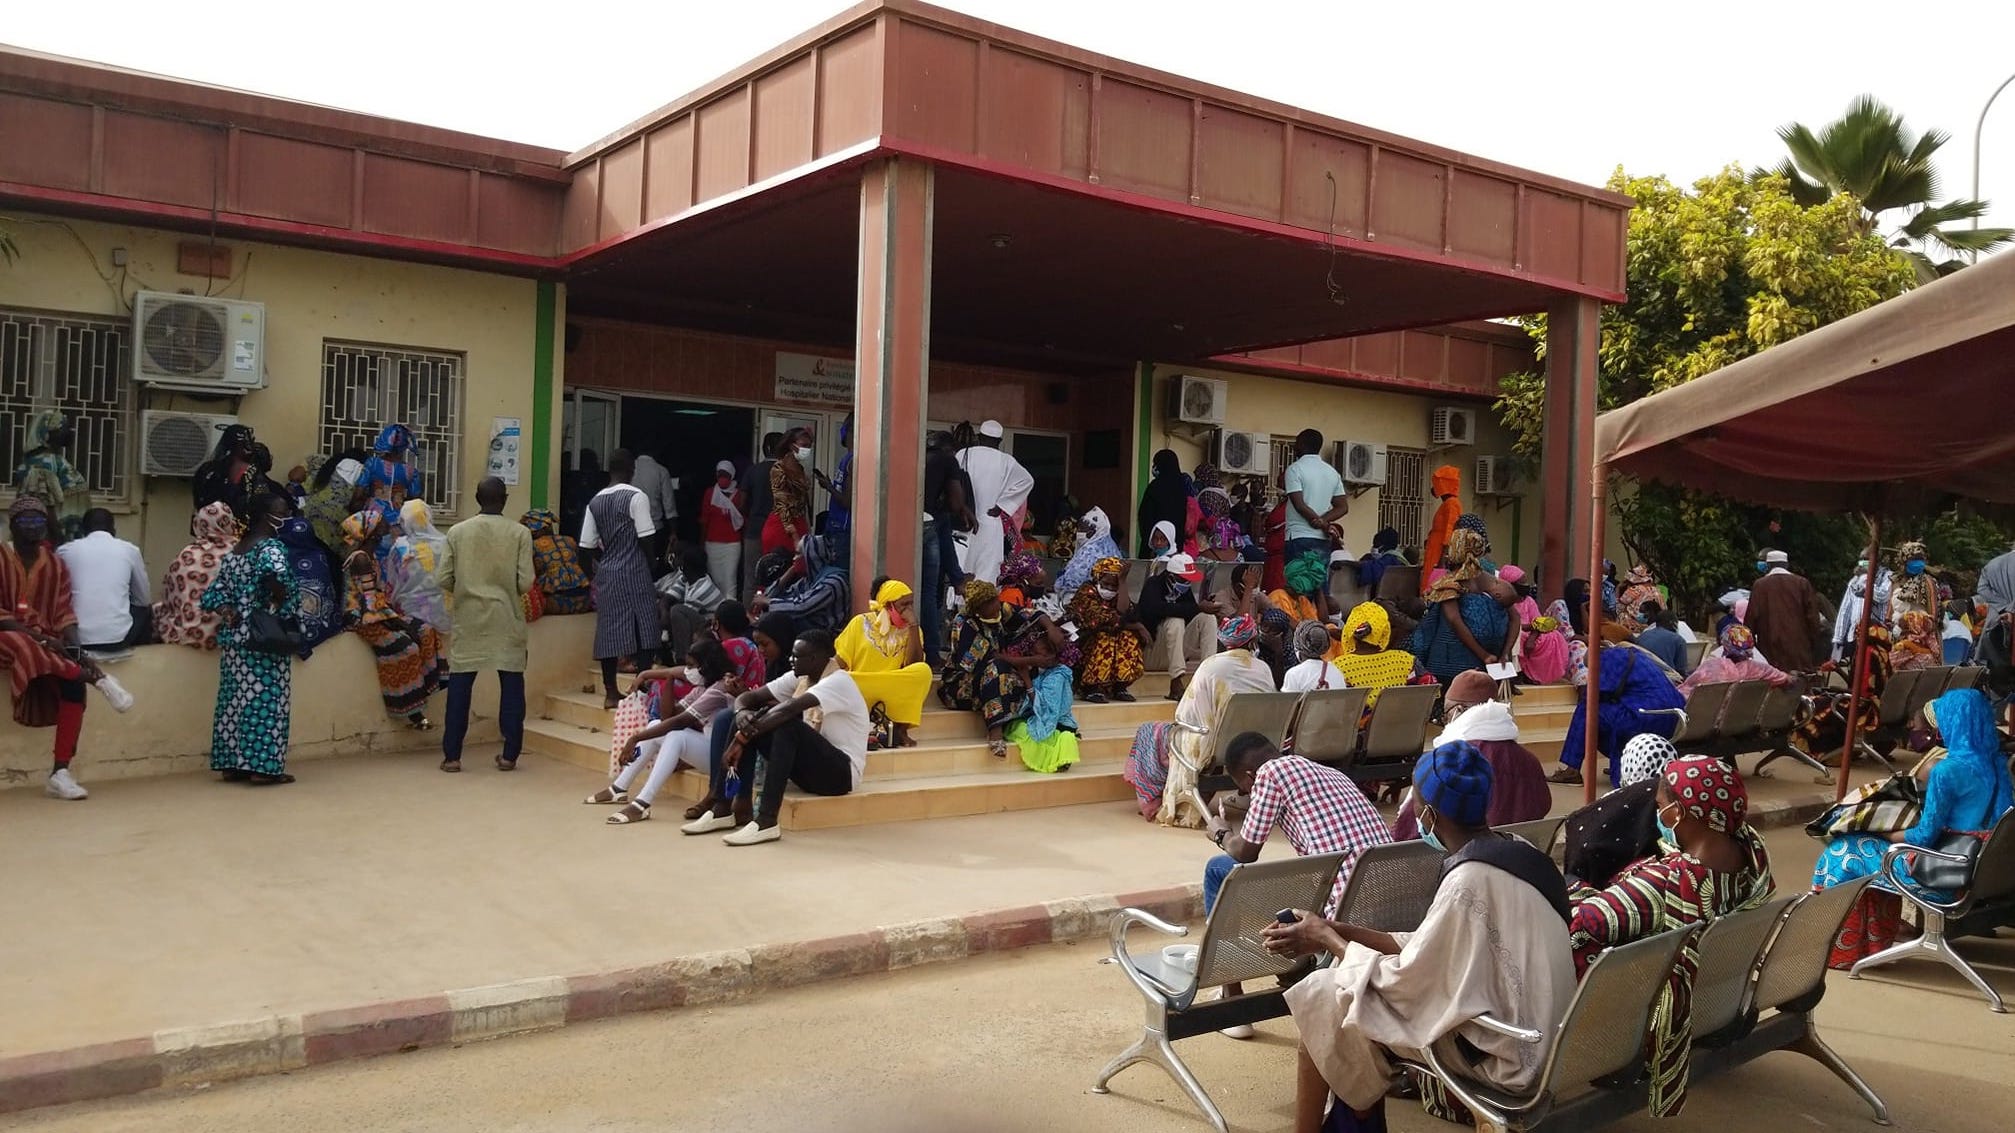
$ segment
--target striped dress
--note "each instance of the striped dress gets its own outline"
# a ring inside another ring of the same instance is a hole
[[[603,491],[592,499],[587,509],[594,521],[597,546],[601,553],[591,585],[597,618],[593,654],[597,659],[633,656],[658,649],[663,638],[659,610],[650,569],[642,549],[641,536],[630,514],[630,497],[639,491],[632,487],[627,490]]]
[[[388,715],[412,719],[422,716],[427,698],[444,684],[448,667],[439,634],[432,626],[400,614],[382,587],[376,561],[370,551],[353,551],[346,565],[347,580],[345,610],[346,626],[369,644],[374,655],[382,699]]]
[[[1596,956],[1606,949],[1758,906],[1768,900],[1773,888],[1766,847],[1753,829],[1744,825],[1736,835],[1744,853],[1744,866],[1737,874],[1719,874],[1683,851],[1646,858],[1623,869],[1606,889],[1578,886],[1568,893],[1573,910],[1569,928],[1577,976],[1583,975]],[[1676,1115],[1684,1103],[1690,1066],[1692,983],[1698,967],[1698,952],[1691,943],[1682,952],[1652,1014],[1650,1039],[1652,1045],[1649,1111],[1655,1118]]]

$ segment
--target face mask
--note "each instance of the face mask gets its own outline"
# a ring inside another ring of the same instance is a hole
[[[891,605],[887,610],[891,627],[896,628],[904,628],[908,623],[901,609]]]
[[[1676,847],[1680,845],[1679,837],[1675,829],[1666,823],[1663,808],[1656,814],[1656,822],[1661,840],[1666,844]]]
[[[1172,598],[1179,598],[1188,594],[1191,590],[1191,584],[1185,581],[1171,581],[1169,585],[1169,592]]]
[[[1754,565],[1758,573],[1767,573],[1770,565],[1763,561],[1759,560]]]
[[[1906,562],[1905,567],[1907,573],[1914,576],[1920,574],[1924,571],[1926,565],[1924,559],[1917,559],[1913,558]]]
[[[797,460],[801,463],[809,463],[812,459],[814,450],[810,447],[798,447],[794,449],[794,454]]]
[[[1434,831],[1429,828],[1423,820],[1419,825],[1421,840],[1436,852],[1446,854],[1447,850]]]
[[[998,614],[992,617],[978,617],[978,620],[985,624],[992,625],[999,625],[1002,619],[1002,615]]]
[[[724,475],[717,475],[717,485],[724,489],[728,488],[733,484],[733,480],[730,476]]]
[[[1116,588],[1104,586],[1097,586],[1095,591],[1101,599],[1108,600],[1115,599],[1117,592]]]

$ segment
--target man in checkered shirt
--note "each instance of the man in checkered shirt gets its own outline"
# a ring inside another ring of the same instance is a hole
[[[1359,853],[1365,848],[1393,841],[1389,825],[1353,781],[1343,773],[1295,755],[1286,755],[1262,733],[1249,732],[1233,737],[1223,757],[1228,774],[1250,803],[1241,827],[1235,831],[1219,812],[1208,815],[1205,831],[1224,852],[1207,863],[1203,886],[1206,916],[1213,907],[1225,880],[1237,865],[1256,861],[1270,832],[1278,824],[1298,856],[1343,853],[1343,863],[1322,915],[1333,915]],[[1248,1025],[1223,1029],[1228,1037],[1249,1038],[1254,1033]],[[1242,994],[1241,986],[1230,983],[1221,994],[1227,998]]]

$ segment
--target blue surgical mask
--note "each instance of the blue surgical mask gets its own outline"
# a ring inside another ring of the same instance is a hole
[[[1757,560],[1754,565],[1758,573],[1767,573],[1769,568],[1768,564],[1761,560]]]
[[[1168,583],[1171,597],[1179,598],[1188,594],[1191,589],[1191,583],[1184,581],[1172,580]]]
[[[1656,814],[1656,822],[1661,840],[1666,844],[1676,848],[1680,845],[1678,835],[1675,829],[1666,823],[1662,809]]]
[[[1925,568],[1925,560],[1918,558],[1913,558],[1905,562],[1905,569],[1907,573],[1914,576],[1922,573]]]
[[[1445,846],[1428,826],[1425,821],[1420,821],[1419,826],[1422,841],[1437,852],[1445,854],[1448,852]]]

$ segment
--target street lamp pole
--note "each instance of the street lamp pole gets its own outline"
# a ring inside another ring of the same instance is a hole
[[[2015,74],[2010,74],[1994,91],[1983,106],[1976,124],[1973,152],[1972,191],[1969,199],[1976,201],[1980,199],[1981,154],[1984,125],[1988,113],[2000,93],[2015,82]],[[1976,215],[1971,221],[1970,228],[1977,231],[1979,219]]]

